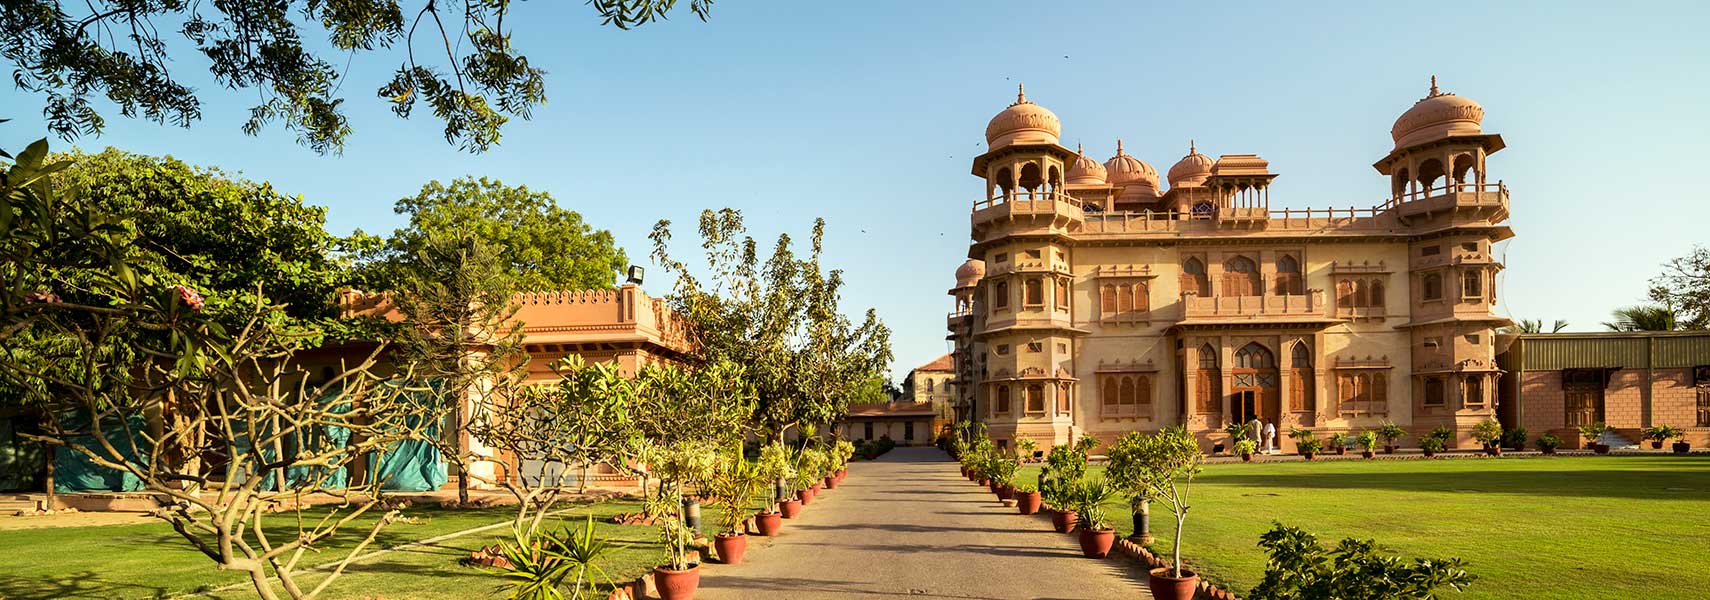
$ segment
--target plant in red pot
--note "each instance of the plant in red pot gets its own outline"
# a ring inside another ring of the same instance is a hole
[[[1609,446],[1603,442],[1605,434],[1612,432],[1614,428],[1601,421],[1577,427],[1578,432],[1585,441],[1586,446],[1598,454],[1608,454],[1610,450]]]
[[[1383,440],[1383,450],[1385,454],[1394,454],[1396,447],[1396,441],[1406,436],[1406,430],[1397,424],[1391,421],[1385,421],[1376,432],[1378,437]]]
[[[1562,444],[1562,440],[1553,434],[1549,433],[1544,433],[1537,438],[1536,444],[1542,454],[1547,455],[1555,455],[1557,450]]]
[[[1493,418],[1487,418],[1475,425],[1472,432],[1472,437],[1479,442],[1487,455],[1492,456],[1501,456],[1500,442],[1503,430],[1499,422]]]
[[[778,518],[794,518],[801,508],[800,502],[794,498],[794,493],[791,484],[796,474],[789,449],[778,442],[773,442],[762,447],[757,466],[767,480],[773,484],[771,509],[757,518],[757,524],[763,535],[773,535],[766,532],[766,521],[771,519],[770,515],[775,512]]]
[[[1686,432],[1680,429],[1676,429],[1673,436],[1675,440],[1671,446],[1672,451],[1677,454],[1689,454],[1691,447],[1690,443],[1685,440]]]
[[[1669,439],[1673,438],[1680,437],[1682,432],[1677,428],[1671,425],[1658,425],[1644,428],[1641,432],[1642,437],[1650,441],[1652,449],[1661,449],[1664,442]]]
[[[1371,459],[1375,458],[1375,448],[1378,442],[1378,436],[1376,432],[1370,431],[1365,431],[1356,437],[1356,442],[1360,446],[1362,457],[1366,459]]]
[[[1150,571],[1149,586],[1152,596],[1158,600],[1192,600],[1198,585],[1198,575],[1182,568],[1181,545],[1193,481],[1203,468],[1204,456],[1195,437],[1183,428],[1170,428],[1153,435],[1143,459],[1143,468],[1150,473],[1146,477],[1147,497],[1168,509],[1176,521],[1171,556],[1173,565]]]
[[[1089,477],[1082,480],[1073,493],[1072,505],[1076,516],[1079,541],[1084,556],[1091,558],[1103,558],[1107,556],[1115,538],[1115,532],[1110,522],[1104,505],[1116,497],[1120,490],[1106,478]]]
[[[1252,462],[1257,451],[1257,444],[1253,441],[1249,439],[1239,439],[1234,446],[1234,452],[1241,458],[1243,462]]]
[[[765,474],[758,464],[749,462],[743,455],[740,446],[736,446],[732,452],[725,453],[708,484],[708,491],[719,499],[718,532],[714,539],[714,546],[720,561],[726,564],[739,564],[747,547],[747,537],[742,527],[752,513],[749,505],[761,493],[766,483]],[[774,514],[768,519],[763,517],[756,520],[763,536],[776,533],[776,525],[780,523],[778,515]],[[774,528],[767,533],[765,521],[769,521]]]
[[[1313,431],[1292,427],[1288,435],[1295,440],[1296,450],[1305,460],[1313,460],[1314,456],[1323,449],[1323,441],[1318,439]]]
[[[1033,484],[1022,483],[1015,488],[1015,497],[1019,513],[1023,515],[1034,515],[1040,510],[1042,503],[1042,495]]]
[[[1155,437],[1137,432],[1128,432],[1112,443],[1107,450],[1105,477],[1116,493],[1127,495],[1134,529],[1129,539],[1147,545],[1153,542],[1149,526],[1150,504],[1150,482],[1156,473],[1149,467],[1148,458],[1155,445]],[[1238,454],[1243,447],[1250,457],[1254,445],[1251,440],[1239,439],[1236,443]],[[1092,515],[1088,520],[1100,520],[1104,515]],[[1083,541],[1083,550],[1087,549]]]
[[[648,499],[648,513],[656,516],[666,551],[666,562],[653,568],[653,577],[660,597],[664,600],[689,600],[694,597],[700,582],[699,562],[691,560],[687,547],[695,533],[683,524],[681,491],[674,485],[662,486],[661,491]]]

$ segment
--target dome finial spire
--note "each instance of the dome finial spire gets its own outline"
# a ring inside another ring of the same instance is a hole
[[[1025,96],[1024,84],[1019,82],[1018,83],[1018,93],[1017,97],[1016,104],[1020,104],[1028,102]]]
[[[1190,154],[1197,154],[1196,144],[1194,140],[1190,138]]]
[[[1117,150],[1116,155],[1121,156],[1124,154],[1123,145],[1121,138],[1117,138]]]
[[[1084,156],[1084,153],[1081,142],[1077,142],[1077,151],[1076,149],[1077,155]]]
[[[1433,97],[1441,95],[1438,86],[1436,77],[1433,73],[1430,78],[1430,86],[1429,97]]]

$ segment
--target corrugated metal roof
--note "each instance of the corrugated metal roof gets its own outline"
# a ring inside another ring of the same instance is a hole
[[[1517,340],[1497,362],[1506,370],[1514,370],[1515,365],[1529,371],[1577,368],[1675,368],[1710,365],[1710,331],[1687,332],[1616,332],[1537,334],[1519,334]]]

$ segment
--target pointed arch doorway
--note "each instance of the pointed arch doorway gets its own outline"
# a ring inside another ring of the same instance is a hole
[[[1233,404],[1231,414],[1235,422],[1246,423],[1258,418],[1270,423],[1280,423],[1280,394],[1278,365],[1274,352],[1257,342],[1252,342],[1236,350],[1231,377],[1231,400]]]

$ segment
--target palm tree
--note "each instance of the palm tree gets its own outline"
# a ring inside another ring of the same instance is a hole
[[[1673,308],[1669,306],[1652,306],[1640,305],[1620,308],[1612,311],[1613,321],[1602,324],[1612,331],[1670,331],[1678,329],[1677,317]]]
[[[1503,328],[1503,333],[1543,333],[1543,323],[1541,320],[1527,319],[1523,319],[1516,325]],[[1569,324],[1564,320],[1556,319],[1549,333],[1556,333],[1560,332],[1566,328]]]

